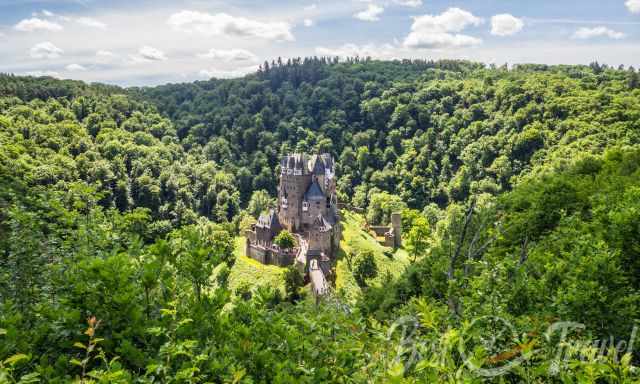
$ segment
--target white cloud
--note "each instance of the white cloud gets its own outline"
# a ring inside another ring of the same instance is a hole
[[[59,31],[63,29],[61,25],[54,22],[49,21],[34,17],[35,18],[25,19],[16,24],[14,28],[19,31],[29,32],[38,30]]]
[[[449,8],[446,11],[439,15],[426,15],[415,17],[412,29],[427,30],[449,32],[459,32],[471,25],[477,26],[483,23],[483,19],[477,17],[469,12],[459,8]]]
[[[472,46],[480,44],[482,40],[478,38],[462,34],[457,33],[469,26],[477,26],[483,23],[484,20],[475,16],[469,12],[458,8],[450,8],[439,15],[424,15],[415,17],[409,34],[405,39],[403,45],[410,48],[438,48]]]
[[[304,10],[307,11],[312,11],[316,9],[317,9],[317,4],[314,3],[304,7]]]
[[[118,55],[111,51],[107,50],[99,50],[95,53],[95,57],[94,59],[96,62],[105,64],[108,63],[112,63],[118,56]],[[130,61],[134,61],[136,60],[132,60]]]
[[[70,64],[65,67],[65,70],[71,72],[86,71],[87,69],[87,68],[79,64],[73,63],[74,64]]]
[[[306,27],[310,27],[314,25],[314,24],[313,20],[307,18],[303,20],[303,25]]]
[[[514,16],[510,14],[500,14],[494,15],[491,19],[491,34],[498,36],[507,36],[512,35],[522,30],[524,26],[523,20]]]
[[[416,8],[422,6],[422,0],[393,0],[394,3],[403,6]]]
[[[245,73],[237,68],[260,63],[263,59],[280,56],[303,57],[316,54],[385,58],[445,58],[516,63],[531,62],[550,64],[571,64],[588,63],[594,60],[616,66],[620,64],[637,66],[637,59],[640,55],[640,45],[632,39],[633,25],[616,23],[631,23],[639,14],[633,15],[625,7],[626,0],[616,0],[620,11],[632,19],[626,20],[574,20],[577,24],[553,21],[545,22],[527,18],[510,9],[482,15],[464,5],[457,6],[471,12],[477,17],[485,16],[484,25],[469,24],[461,31],[449,31],[449,24],[440,22],[430,29],[438,32],[429,45],[420,41],[427,49],[414,48],[404,44],[410,32],[423,33],[421,28],[411,29],[414,20],[394,17],[408,12],[415,16],[431,14],[436,18],[448,8],[431,8],[436,2],[424,0],[421,8],[402,7],[391,0],[373,0],[367,3],[353,0],[322,2],[318,0],[296,0],[296,5],[285,14],[280,8],[249,9],[241,6],[228,8],[227,13],[262,22],[281,21],[290,23],[293,36],[324,26],[322,20],[344,20],[348,25],[344,28],[327,30],[323,39],[311,44],[299,37],[299,42],[282,44],[262,38],[243,39],[228,35],[208,37],[174,30],[167,22],[171,14],[182,11],[167,5],[155,7],[107,7],[98,13],[88,9],[68,12],[50,17],[43,15],[40,6],[37,16],[18,17],[0,29],[6,36],[0,40],[0,72],[58,71],[63,77],[125,85],[147,85],[196,80],[200,70],[221,77],[237,76]],[[388,38],[362,39],[357,33],[363,22],[352,18],[353,14],[366,8],[371,3],[385,7],[380,21],[366,25],[383,27],[390,23],[400,22],[396,29],[404,27],[405,31],[391,34]],[[523,19],[525,27],[514,38],[498,38],[491,35],[491,16],[505,11]],[[196,57],[208,52],[211,47],[223,50],[242,47],[259,57],[257,61],[223,61]],[[571,39],[572,34],[580,27],[592,28],[602,26],[627,34],[626,39],[614,40],[605,36],[589,40]],[[56,32],[41,30],[29,33],[16,31],[14,27],[20,20],[35,17],[60,24],[64,30]],[[44,41],[49,41],[64,50],[57,59],[34,59],[29,56],[31,46]],[[146,44],[163,51],[168,60],[164,61],[151,61],[139,55],[137,50]],[[92,17],[106,24],[108,33],[101,29],[83,26],[75,21],[82,16]],[[456,34],[485,40],[480,46],[454,48],[466,42]],[[545,40],[525,34],[531,24],[541,31],[547,30]],[[86,71],[66,72],[65,65],[77,63],[87,67]],[[306,30],[303,24],[305,17],[313,20],[316,25]],[[313,3],[317,4],[316,10],[306,11],[302,8]],[[132,65],[129,54],[133,55],[138,65]],[[114,54],[96,54],[99,49]],[[245,9],[246,13],[237,13],[232,9]],[[433,45],[444,45],[443,49],[432,49]],[[213,15],[219,11],[203,11]],[[193,28],[191,23],[183,28]],[[56,8],[45,8],[58,12]]]
[[[597,26],[599,27],[589,28],[583,27],[576,30],[572,37],[575,39],[589,39],[599,37],[607,37],[613,39],[621,39],[625,37],[625,34],[621,32],[615,31],[603,26]]]
[[[630,12],[635,13],[640,13],[640,0],[627,0],[625,3],[626,7],[628,8]]]
[[[183,10],[179,12],[172,14],[166,22],[175,30],[190,33],[195,33],[207,36],[221,35],[226,36],[263,38],[269,40],[284,41],[293,41],[294,37],[291,31],[291,27],[288,23],[282,22],[265,22],[249,19],[242,17],[237,17],[224,13],[212,14],[194,11]]]
[[[60,74],[58,72],[47,70],[38,70],[34,71],[29,71],[24,73],[24,75],[28,76],[39,77],[48,76],[50,77],[61,78]]]
[[[133,54],[128,56],[126,63],[131,64],[136,64],[147,63],[155,61],[164,61],[168,60],[168,59],[164,52],[156,48],[149,46],[143,46],[138,49],[137,54]],[[109,59],[115,56],[102,55],[101,58],[104,59]]]
[[[106,58],[110,58],[115,57],[115,54],[113,52],[105,50],[100,50],[96,52],[96,57]]]
[[[156,48],[149,46],[142,46],[138,51],[138,57],[142,59],[142,61],[163,61],[168,60],[164,52]]]
[[[208,52],[197,55],[198,57],[208,59],[220,60],[228,62],[239,61],[256,61],[257,59],[256,55],[249,51],[248,50],[236,48],[227,50],[212,48]]]
[[[63,52],[63,50],[59,48],[52,43],[47,41],[48,42],[42,42],[35,45],[30,49],[30,57],[38,59],[54,59],[59,57]]]
[[[324,47],[320,46],[315,48],[316,55],[334,57],[336,56],[341,57],[366,57],[385,58],[389,59],[397,57],[396,47],[390,44],[377,45],[373,44],[358,45],[349,43],[335,48]]]
[[[247,67],[228,70],[220,69],[211,68],[213,69],[204,69],[199,71],[198,75],[203,78],[236,78],[244,76],[248,74],[257,70],[257,66],[249,66]]]
[[[384,8],[375,4],[369,4],[366,9],[353,15],[354,18],[364,21],[379,21],[379,15],[384,12]]]
[[[51,23],[57,25],[62,29],[62,26],[54,22],[40,19],[38,18],[44,18],[55,19],[59,22],[75,22],[82,25],[89,27],[101,29],[106,29],[107,25],[104,23],[94,18],[90,17],[74,17],[57,14],[43,9],[40,13],[36,12],[32,14],[34,19],[41,21],[39,22]]]
[[[81,17],[74,20],[76,21],[76,22],[85,26],[101,29],[106,29],[107,25],[104,23],[100,21],[93,18],[87,17]]]

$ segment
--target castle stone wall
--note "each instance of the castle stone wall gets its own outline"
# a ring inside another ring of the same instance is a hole
[[[385,235],[389,230],[390,228],[387,226],[369,226],[369,229],[375,233],[377,237],[378,236],[381,237]]]
[[[374,233],[378,237],[385,237],[381,242],[383,245],[394,248],[402,247],[402,229],[401,225],[402,217],[401,213],[397,212],[391,213],[391,224],[388,226],[368,226],[368,229]]]

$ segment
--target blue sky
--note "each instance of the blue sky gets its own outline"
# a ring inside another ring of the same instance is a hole
[[[640,66],[640,0],[525,1],[521,0],[481,0],[459,1],[421,0],[293,0],[269,1],[245,0],[195,0],[189,1],[141,0],[0,0],[0,72],[52,76],[125,85],[151,85],[217,77],[235,77],[253,71],[266,59],[315,55],[346,56],[370,56],[382,59],[405,58],[458,58],[498,64],[511,63],[585,64],[595,60],[612,65]]]

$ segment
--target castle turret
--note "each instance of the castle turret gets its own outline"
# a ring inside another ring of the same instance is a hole
[[[307,169],[307,156],[304,154],[292,154],[284,157],[281,164],[287,168],[281,171],[280,181],[278,189],[278,216],[283,227],[291,232],[295,232],[300,229],[302,224],[301,219],[302,212],[303,196],[311,182],[311,176]]]

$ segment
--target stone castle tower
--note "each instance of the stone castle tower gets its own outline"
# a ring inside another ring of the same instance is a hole
[[[315,252],[331,256],[339,241],[339,231],[337,227],[339,216],[337,206],[335,171],[335,165],[333,159],[329,154],[311,155],[303,154],[290,154],[282,159],[280,181],[278,188],[278,216],[280,224],[292,233],[298,233],[309,240],[309,255]]]
[[[340,221],[336,191],[335,164],[330,154],[310,155],[303,153],[295,153],[283,157],[280,164],[280,176],[278,188],[278,201],[277,208],[260,216],[257,222],[247,234],[246,255],[267,264],[288,265],[295,261],[307,265],[309,260],[316,259],[321,267],[326,267],[335,254],[338,248],[341,234],[339,222]],[[277,248],[273,243],[273,239],[283,228],[297,235],[299,248],[291,253]]]

